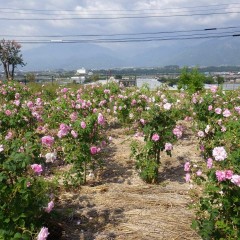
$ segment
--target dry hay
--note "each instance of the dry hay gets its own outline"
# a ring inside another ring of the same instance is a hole
[[[143,182],[139,177],[134,167],[134,162],[129,158],[130,154],[130,143],[133,137],[125,136],[123,129],[113,129],[110,134],[114,137],[112,144],[109,146],[105,160],[106,167],[98,175],[98,179],[81,188],[78,193],[66,193],[62,195],[59,201],[59,212],[64,212],[65,218],[63,224],[65,231],[62,239],[107,240],[113,239],[122,240],[154,240],[169,239],[167,240],[187,239],[196,240],[201,238],[189,227],[194,216],[188,206],[191,201],[189,195],[189,185],[184,182],[184,173],[182,167],[185,161],[199,158],[199,154],[195,148],[195,141],[194,137],[190,135],[186,136],[174,147],[173,156],[172,158],[163,155],[160,173],[159,184],[153,185],[149,185]]]

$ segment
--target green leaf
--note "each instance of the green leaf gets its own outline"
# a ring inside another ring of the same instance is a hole
[[[9,223],[10,222],[10,218],[8,218],[4,220],[5,223]]]
[[[22,235],[19,233],[15,233],[14,238],[15,239],[22,239]]]

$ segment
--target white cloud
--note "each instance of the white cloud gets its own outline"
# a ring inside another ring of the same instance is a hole
[[[215,9],[220,8],[219,12],[228,11],[239,11],[240,5],[233,4],[223,5],[229,2],[221,0],[215,2],[204,0],[195,1],[185,0],[140,0],[136,1],[122,0],[67,0],[63,1],[55,0],[35,0],[21,1],[17,0],[7,1],[0,0],[0,6],[4,6],[4,8],[34,9],[39,10],[62,10],[58,12],[44,12],[48,14],[54,13],[59,15],[36,15],[36,13],[44,13],[35,11],[34,14],[23,14],[31,11],[22,10],[21,13],[12,13],[6,14],[7,10],[0,10],[1,17],[16,18],[56,18],[87,17],[115,17],[126,16],[126,14],[135,15],[152,15],[156,14],[161,15],[186,14],[196,13],[197,10],[201,10],[201,12],[206,13],[207,9]],[[97,34],[137,33],[142,32],[154,32],[196,29],[203,29],[209,27],[237,26],[240,19],[240,14],[234,13],[232,14],[218,15],[158,18],[126,19],[119,19],[99,20],[95,19],[87,20],[77,20],[71,19],[67,20],[31,21],[0,21],[0,31],[2,35],[10,34],[35,36],[33,35],[47,35]],[[126,46],[133,47],[133,43],[129,44],[114,44],[116,45],[105,44],[109,47],[116,46]],[[213,6],[208,8],[200,7],[216,4],[220,6]],[[10,10],[12,11],[19,12],[16,10]],[[63,11],[65,10],[73,10],[71,11]],[[79,13],[81,15],[74,15]],[[136,46],[142,44],[135,44]]]

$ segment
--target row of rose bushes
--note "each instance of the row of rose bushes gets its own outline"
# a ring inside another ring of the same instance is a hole
[[[99,161],[98,155],[101,153],[101,148],[105,146],[106,142],[102,133],[101,135],[101,129],[106,122],[100,108],[96,108],[97,102],[94,102],[94,88],[74,90],[67,88],[57,88],[55,92],[48,92],[47,85],[38,91],[34,91],[25,86],[14,83],[4,84],[0,83],[0,100],[1,104],[0,113],[0,191],[1,195],[0,202],[0,239],[31,239],[36,237],[37,230],[43,225],[48,225],[49,215],[54,206],[55,192],[59,184],[48,180],[49,173],[56,162],[65,164],[69,164],[70,168],[65,174],[62,181],[67,185],[79,185],[85,181],[87,171],[97,166]],[[40,240],[45,239],[49,233],[47,227],[43,227],[37,237]]]
[[[199,145],[204,161],[196,163],[192,162],[187,162],[184,168],[186,172],[186,180],[189,182],[194,182],[198,184],[202,190],[201,194],[195,200],[193,205],[196,211],[196,218],[192,225],[197,230],[203,239],[240,239],[240,145],[240,122],[239,118],[240,114],[240,90],[223,92],[221,88],[214,86],[209,91],[202,93],[196,93],[192,95],[190,99],[194,122],[194,128],[199,139]]]
[[[1,194],[0,203],[0,221],[4,224],[0,225],[0,239],[27,239],[36,238],[40,240],[45,240],[49,234],[47,227],[56,198],[56,189],[61,181],[68,186],[77,186],[85,182],[88,173],[101,165],[100,157],[103,149],[109,142],[102,128],[107,127],[106,120],[113,120],[123,124],[134,124],[135,129],[139,125],[144,134],[148,137],[149,153],[154,154],[158,152],[154,161],[147,167],[143,161],[137,162],[138,166],[142,173],[142,177],[147,181],[156,180],[157,168],[156,163],[159,164],[159,148],[164,149],[170,154],[173,131],[177,117],[176,109],[180,109],[180,101],[160,91],[152,92],[146,87],[139,89],[125,88],[114,83],[103,86],[98,85],[82,86],[74,88],[47,86],[37,86],[29,88],[15,83],[0,83],[0,120],[0,190]],[[58,164],[68,165],[67,171],[63,172],[61,179],[55,178],[55,181],[50,181],[49,175],[54,171],[54,167]],[[164,122],[161,127],[156,123],[163,120]],[[154,176],[148,173],[154,169]],[[40,227],[44,226],[38,234]]]
[[[145,85],[142,89],[126,88],[113,83],[103,86],[97,85],[83,86],[76,88],[64,88],[45,86],[35,89],[15,84],[1,84],[0,91],[1,115],[0,156],[0,219],[3,224],[0,228],[0,239],[28,239],[36,237],[40,240],[44,240],[48,237],[47,221],[54,206],[56,184],[46,179],[55,163],[68,164],[71,168],[64,172],[63,180],[64,184],[76,186],[86,181],[86,174],[101,165],[100,157],[102,150],[107,144],[108,140],[104,134],[103,127],[107,127],[106,121],[113,120],[131,126],[138,131],[136,135],[144,138],[144,144],[134,143],[132,149],[140,175],[146,182],[157,182],[161,151],[171,155],[172,143],[182,136],[183,128],[177,121],[187,116],[186,120],[190,120],[191,113],[199,130],[198,134],[201,140],[201,148],[203,155],[208,161],[207,165],[203,166],[187,163],[184,170],[188,171],[186,180],[194,179],[198,183],[203,185],[206,191],[198,204],[198,217],[195,225],[205,240],[212,237],[229,236],[225,239],[234,239],[239,225],[239,207],[233,209],[239,197],[238,179],[239,169],[237,163],[239,154],[237,149],[239,137],[239,123],[238,119],[239,109],[239,92],[230,92],[225,95],[221,92],[214,93],[194,94],[189,102],[185,93],[174,93],[165,90],[151,91]],[[228,161],[215,161],[217,154],[227,154]],[[228,221],[222,213],[227,210],[229,214]],[[216,213],[216,207],[223,205],[225,207]],[[234,232],[224,235],[225,231]],[[232,228],[229,219],[233,220]],[[38,235],[36,233],[44,225]],[[229,199],[234,199],[234,205]],[[231,188],[231,192],[226,191]]]

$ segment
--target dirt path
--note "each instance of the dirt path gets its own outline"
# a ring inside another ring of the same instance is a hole
[[[81,188],[78,193],[65,193],[61,198],[61,207],[65,212],[65,229],[62,239],[77,240],[77,239],[92,240],[135,240],[162,240],[178,240],[188,239],[194,240],[200,239],[197,235],[190,227],[193,215],[187,207],[191,200],[188,193],[189,185],[185,183],[183,167],[184,162],[191,159],[197,159],[199,155],[195,148],[196,144],[194,139],[191,135],[187,135],[174,146],[173,156],[171,158],[163,154],[160,177],[158,185],[150,185],[143,182],[139,177],[135,169],[133,160],[130,160],[130,144],[133,137],[124,134],[123,129],[114,129],[110,132],[113,137],[113,141],[107,149],[107,156],[104,160],[106,166],[100,174],[98,179]]]

